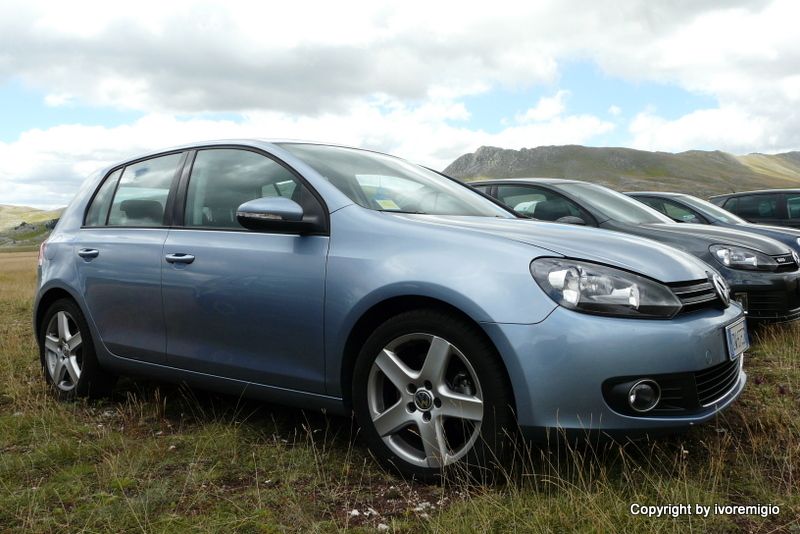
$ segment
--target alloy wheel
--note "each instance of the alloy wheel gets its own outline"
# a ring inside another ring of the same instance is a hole
[[[75,320],[68,312],[62,310],[57,312],[50,320],[45,331],[45,360],[50,378],[59,390],[66,392],[72,391],[76,386],[80,378],[83,360],[82,355],[82,336]]]

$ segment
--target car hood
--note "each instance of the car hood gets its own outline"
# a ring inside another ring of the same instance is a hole
[[[790,254],[791,250],[785,245],[769,237],[738,229],[685,223],[658,223],[639,225],[641,228],[649,230],[647,236],[657,240],[659,236],[670,236],[674,237],[683,236],[689,237],[695,240],[705,240],[708,246],[715,244],[724,244],[740,246],[756,250],[773,256],[778,255]]]
[[[705,263],[688,254],[647,239],[601,229],[523,219],[509,219],[478,217],[424,215],[402,215],[410,219],[427,224],[440,225],[492,235],[542,248],[562,256],[607,264],[644,275],[666,283],[705,279],[712,269]]]
[[[740,224],[736,227],[746,230],[752,230],[760,232],[766,235],[785,236],[793,239],[800,238],[800,228],[785,227],[777,226],[755,224],[751,224]]]

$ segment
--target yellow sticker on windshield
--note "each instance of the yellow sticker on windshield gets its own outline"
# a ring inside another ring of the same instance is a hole
[[[381,208],[387,210],[399,210],[400,208],[393,200],[389,199],[376,199],[376,201]]]

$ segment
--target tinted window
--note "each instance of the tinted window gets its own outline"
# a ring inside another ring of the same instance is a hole
[[[800,193],[796,193],[792,194],[787,194],[787,206],[788,218],[793,219],[800,219]]]
[[[554,192],[533,187],[524,186],[502,185],[498,187],[497,198],[519,213],[541,220],[550,221],[555,221],[563,217],[572,216],[587,220],[581,209],[572,202]]]
[[[116,226],[159,226],[163,224],[163,217],[169,190],[176,173],[182,154],[172,154],[143,161],[126,167],[123,172],[110,211],[108,224]]]
[[[398,158],[368,151],[334,146],[293,143],[283,143],[279,145],[309,165],[356,204],[369,209],[386,212],[503,217],[508,218],[512,215],[473,190],[431,171]]]
[[[672,220],[655,210],[623,194],[596,184],[576,182],[574,183],[562,183],[555,186],[560,190],[564,191],[579,200],[582,204],[590,206],[611,220],[635,224],[664,223],[662,222],[672,223]]]
[[[309,213],[308,202],[316,202],[307,190],[299,183],[291,172],[280,164],[269,158],[251,151],[232,149],[210,149],[198,152],[194,162],[188,188],[185,218],[185,226],[243,229],[236,219],[236,211],[241,204],[254,199],[265,197],[284,197],[296,201]]]
[[[779,206],[780,196],[776,194],[767,194],[763,195],[751,195],[735,197],[728,200],[724,207],[728,210],[747,219],[770,218],[779,218]]]
[[[122,170],[118,169],[106,178],[93,199],[88,209],[84,225],[87,226],[101,226],[105,225],[114,192]]]

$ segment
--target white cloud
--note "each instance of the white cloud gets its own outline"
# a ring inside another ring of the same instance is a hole
[[[524,123],[551,120],[562,114],[565,109],[565,100],[569,94],[569,91],[563,90],[559,90],[555,95],[548,97],[543,97],[539,99],[536,105],[516,117],[517,122]]]
[[[588,115],[555,117],[551,120],[509,127],[497,133],[472,130],[458,124],[465,116],[463,105],[443,101],[411,107],[397,101],[383,101],[353,106],[344,113],[309,117],[270,111],[249,113],[242,122],[200,119],[180,120],[169,114],[150,114],[132,124],[109,128],[93,126],[69,125],[25,132],[17,141],[0,145],[0,202],[41,206],[64,206],[72,197],[79,183],[93,171],[113,162],[153,149],[206,139],[254,137],[264,138],[278,136],[286,138],[309,139],[347,144],[389,152],[435,168],[443,168],[459,155],[485,145],[519,148],[544,144],[583,143],[614,128],[613,124]]]
[[[386,150],[440,167],[462,153],[485,143],[513,148],[543,144],[586,143],[622,123],[621,110],[634,117],[627,126],[636,147],[666,150],[717,148],[737,152],[799,149],[800,137],[800,3],[792,0],[758,0],[653,2],[645,0],[499,1],[465,6],[462,2],[375,1],[254,3],[243,0],[115,3],[78,0],[57,3],[38,0],[4,0],[0,5],[0,84],[12,78],[44,92],[46,105],[108,106],[145,112],[145,119],[115,128],[75,125],[23,132],[16,141],[0,145],[0,202],[65,202],[85,169],[138,151],[205,137],[270,135],[332,140]],[[612,123],[592,115],[569,115],[565,90],[591,94],[592,88],[559,86],[559,66],[574,59],[597,64],[605,74],[633,82],[656,81],[710,96],[719,105],[670,119],[620,100],[607,110]],[[470,113],[462,97],[486,92],[498,87],[516,89],[542,86],[562,88],[492,135],[467,123]],[[244,113],[244,122],[174,119],[205,111]]]

